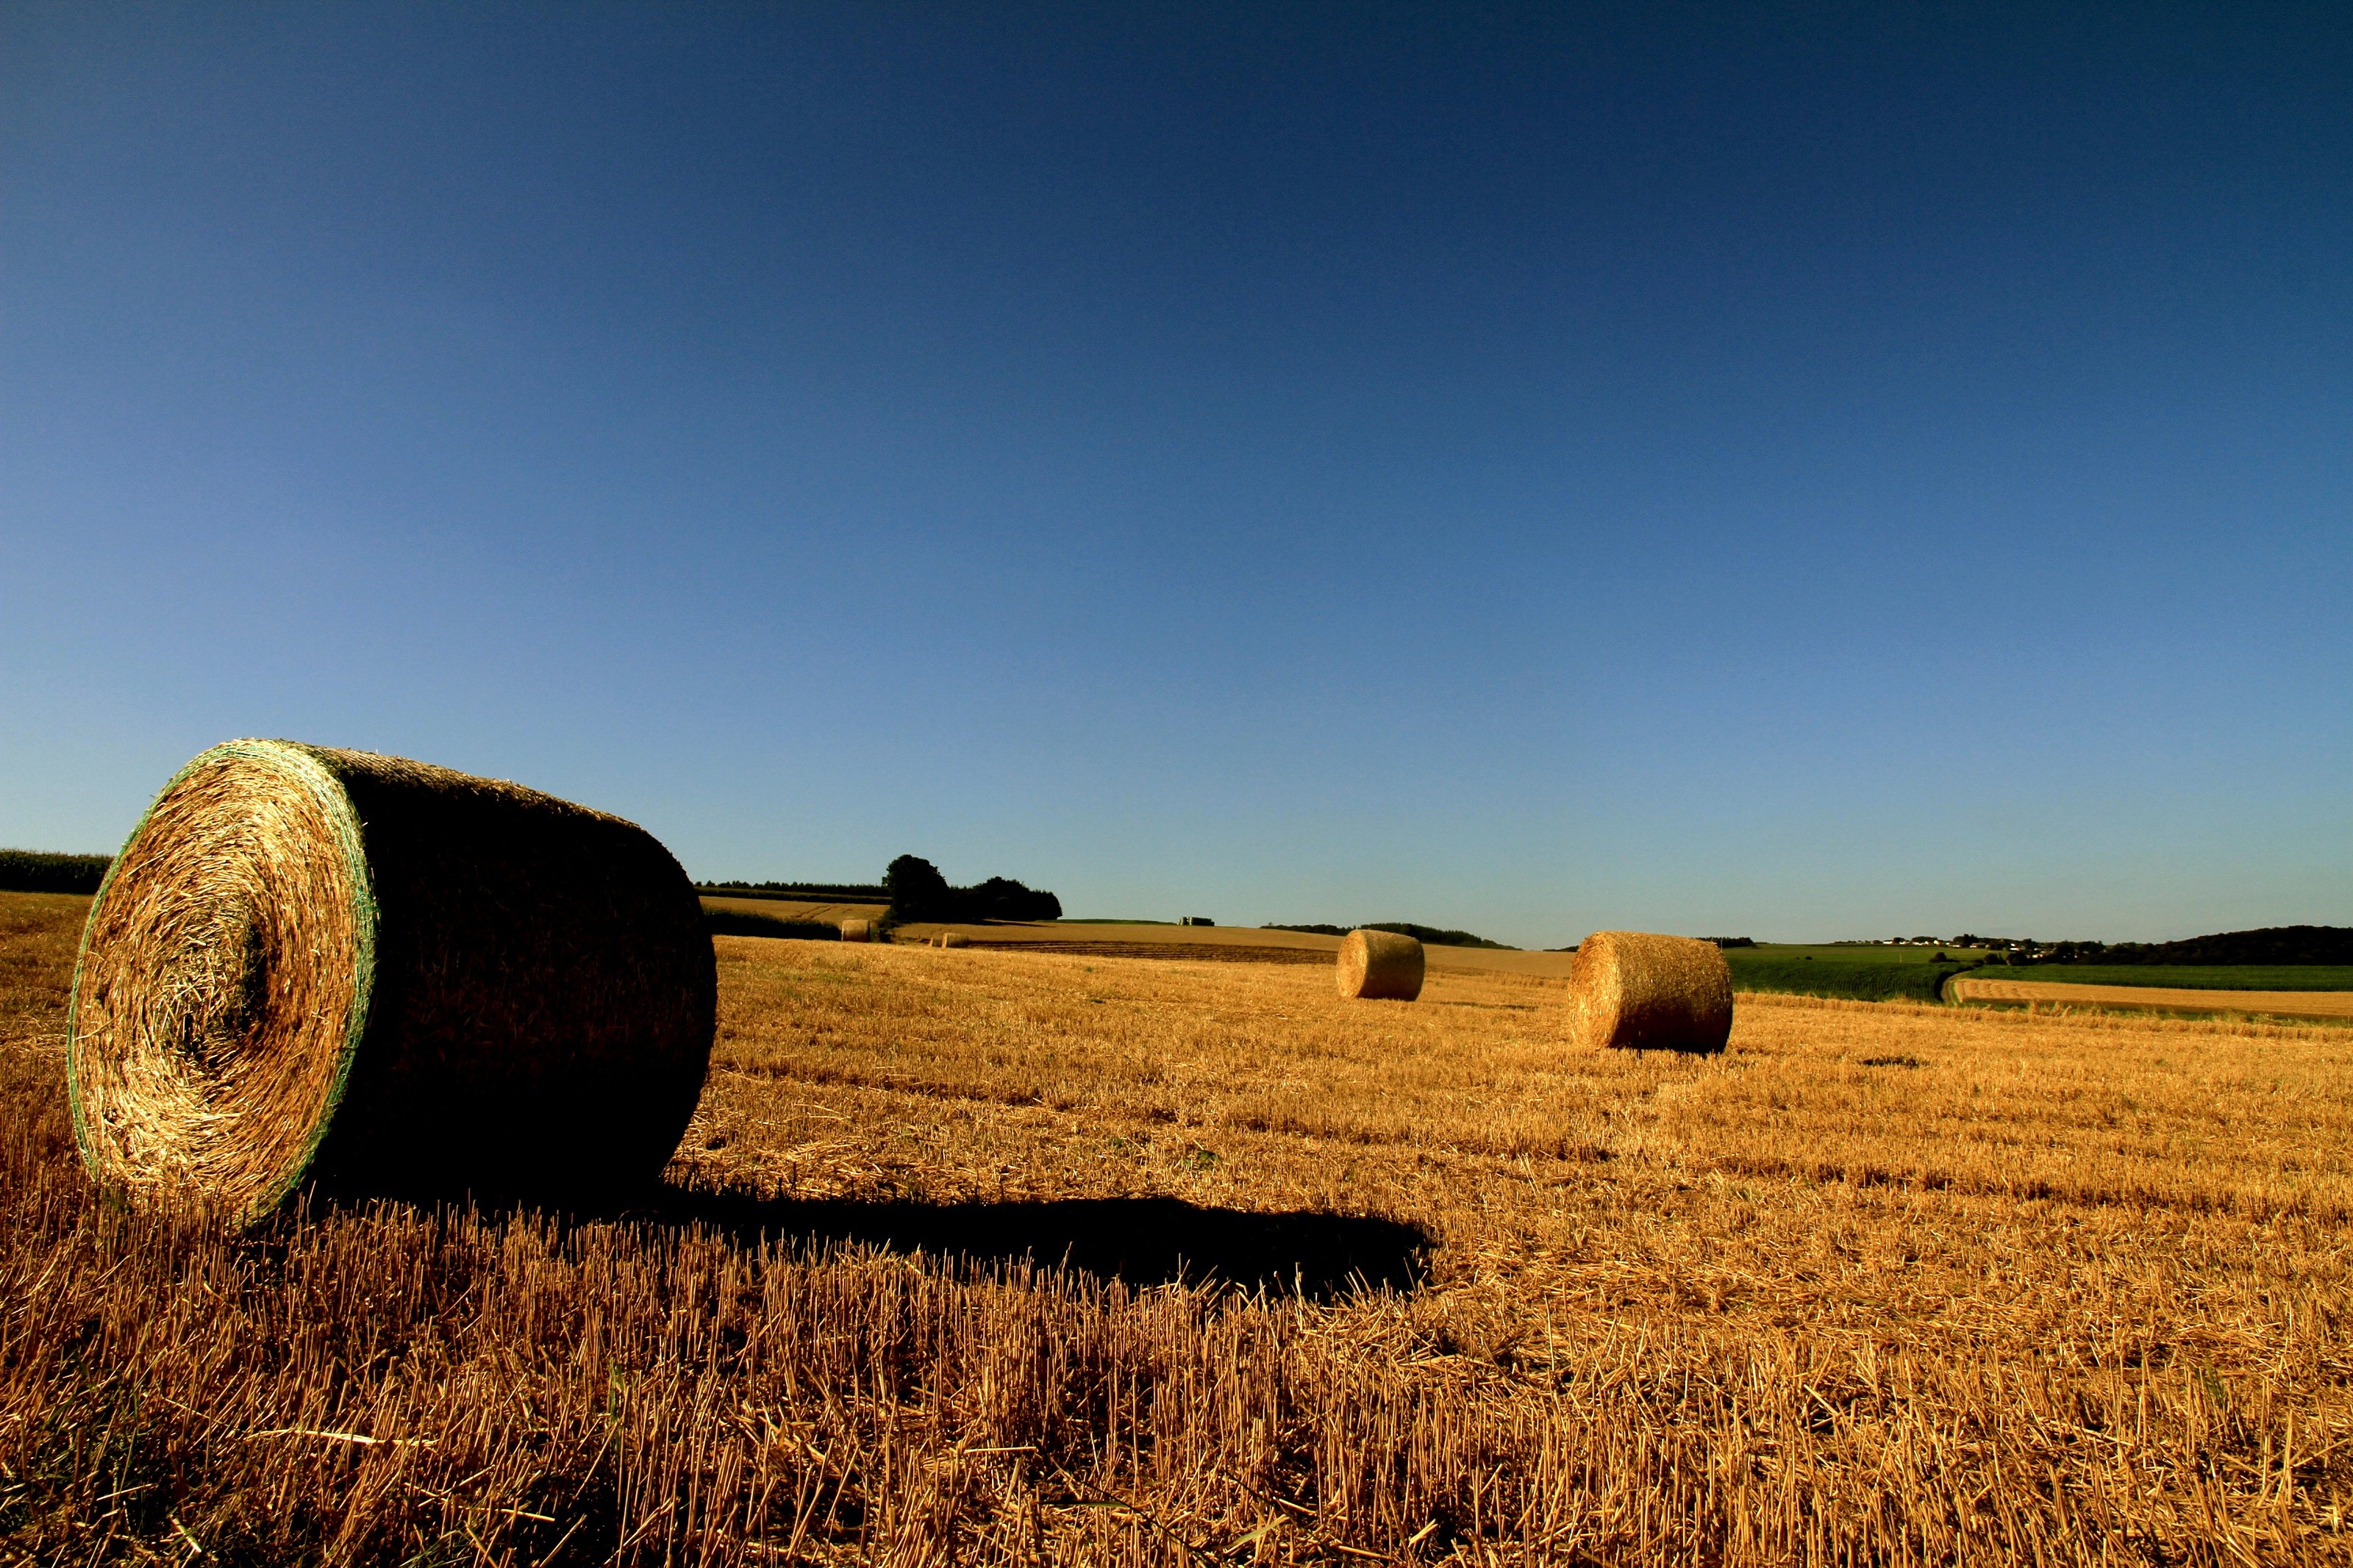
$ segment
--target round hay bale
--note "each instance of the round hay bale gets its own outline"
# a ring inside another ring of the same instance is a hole
[[[716,969],[697,893],[664,847],[634,825],[518,786],[388,756],[249,739],[207,750],[172,778],[141,820],[91,905],[75,974],[67,1070],[76,1139],[93,1178],[141,1203],[192,1204],[243,1224],[263,1216],[306,1182],[331,1192],[420,1196],[612,1194],[654,1179],[674,1149],[698,1100],[713,1040]]]
[[[966,933],[959,931],[948,931],[941,934],[939,943],[941,947],[948,949],[959,949],[969,946],[969,939]]]
[[[863,918],[849,918],[839,921],[839,936],[841,941],[847,942],[868,942],[873,941],[873,921]]]
[[[1733,1006],[1730,971],[1720,949],[1712,942],[1650,933],[1598,931],[1578,946],[1571,964],[1571,1037],[1578,1047],[1715,1052],[1725,1047],[1731,1025]]]
[[[1361,928],[1344,937],[1337,955],[1336,982],[1338,994],[1344,998],[1415,1000],[1422,987],[1425,971],[1425,953],[1419,940],[1399,933]]]

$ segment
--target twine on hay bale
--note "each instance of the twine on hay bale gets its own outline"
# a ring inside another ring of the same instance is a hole
[[[76,1139],[94,1180],[143,1203],[192,1203],[245,1223],[264,1215],[306,1181],[338,1193],[418,1195],[612,1193],[656,1178],[695,1110],[712,1044],[716,968],[697,892],[663,846],[633,824],[515,785],[389,756],[248,739],[207,750],[175,774],[142,817],[91,905],[74,981],[68,1068]]]
[[[1651,933],[1598,931],[1578,946],[1571,964],[1571,1037],[1583,1048],[1623,1047],[1713,1053],[1725,1048],[1732,1022],[1733,1002],[1730,971],[1720,949],[1712,942]]]
[[[873,941],[873,921],[864,918],[850,918],[840,921],[839,928],[840,940],[846,942],[868,942]]]
[[[1420,941],[1398,932],[1359,929],[1344,937],[1338,952],[1335,979],[1338,993],[1343,998],[1415,1000],[1423,985],[1426,956]]]

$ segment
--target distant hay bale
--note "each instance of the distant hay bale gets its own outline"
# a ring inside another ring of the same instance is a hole
[[[938,943],[942,948],[952,949],[965,948],[969,945],[969,938],[965,932],[952,931],[941,933]]]
[[[1725,1048],[1731,1026],[1733,1005],[1730,971],[1720,949],[1711,942],[1666,935],[1620,931],[1593,932],[1577,948],[1571,968],[1571,1037],[1578,1047],[1715,1052]]]
[[[839,922],[840,940],[846,942],[869,942],[874,940],[873,923],[871,920],[863,918],[848,918]]]
[[[308,1181],[332,1192],[417,1195],[611,1193],[654,1179],[674,1149],[698,1100],[712,1043],[716,969],[698,896],[673,858],[636,826],[513,784],[371,753],[248,739],[207,750],[168,781],[113,865],[89,913],[74,984],[67,1072],[76,1137],[93,1179],[142,1203],[187,1204],[249,1223]]]
[[[1336,973],[1337,993],[1344,998],[1415,1000],[1423,985],[1426,958],[1419,940],[1396,932],[1359,929],[1344,938],[1338,952]]]

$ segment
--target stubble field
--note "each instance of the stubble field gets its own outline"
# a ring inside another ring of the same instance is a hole
[[[1955,999],[1965,1002],[2073,1005],[2079,1007],[2134,1008],[2188,1013],[2232,1012],[2280,1017],[2353,1020],[2353,991],[2298,988],[2275,990],[2159,986],[2132,983],[2116,984],[2019,979],[1979,972],[1956,977],[1947,987]],[[2033,977],[2042,972],[2031,969],[2024,973]]]
[[[1721,1058],[1571,1055],[1556,975],[1438,969],[1419,1004],[1342,1004],[1320,965],[721,939],[722,1029],[710,1087],[667,1190],[619,1216],[348,1207],[290,1218],[248,1239],[111,1209],[79,1175],[58,1082],[79,899],[0,895],[0,1542],[35,1561],[677,1562],[2280,1562],[2352,1561],[2353,1031],[1745,996]]]

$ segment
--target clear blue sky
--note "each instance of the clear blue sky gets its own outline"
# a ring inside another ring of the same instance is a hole
[[[1436,23],[1413,7],[9,6],[0,16],[0,844],[111,849],[178,763],[225,737],[269,734],[382,750],[519,780],[640,820],[702,878],[870,879],[899,851],[1058,889],[1072,914],[1441,922],[1535,946],[1605,926],[1802,939],[1923,931],[2156,938],[2268,923],[2353,923],[2353,11],[2217,6],[1490,9]]]

